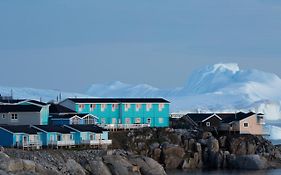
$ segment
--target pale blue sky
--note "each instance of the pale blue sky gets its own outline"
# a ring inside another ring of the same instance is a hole
[[[10,86],[44,88],[83,92],[93,83],[102,83],[115,80],[119,80],[129,83],[145,83],[164,88],[176,87],[183,85],[191,71],[204,65],[220,62],[238,62],[242,68],[255,68],[275,73],[281,76],[281,2],[272,0],[135,0],[47,0],[1,0],[0,5],[0,59],[1,63],[0,76],[0,86]]]

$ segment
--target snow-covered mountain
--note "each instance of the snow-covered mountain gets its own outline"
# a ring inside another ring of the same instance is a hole
[[[164,97],[171,101],[171,112],[204,111],[224,111],[253,110],[253,111],[266,113],[268,116],[267,118],[271,120],[281,119],[280,110],[281,92],[281,79],[274,74],[252,69],[248,70],[241,70],[237,64],[233,63],[229,63],[227,64],[218,64],[206,66],[196,70],[190,75],[182,87],[176,87],[172,89],[161,89],[145,84],[134,85],[130,84],[126,84],[119,81],[111,82],[107,84],[95,84],[90,87],[88,91],[83,94],[62,92],[55,90],[50,90],[27,88],[20,88],[0,87],[0,94],[5,95],[9,95],[12,89],[14,98],[23,98],[40,99],[44,101],[55,100],[61,92],[63,98],[76,96],[81,97],[89,96],[96,97]]]
[[[281,80],[277,75],[253,69],[245,70],[239,68],[238,64],[232,63],[226,64],[218,64],[206,66],[196,70],[190,75],[182,87],[176,87],[172,89],[161,89],[145,84],[134,85],[130,84],[126,84],[119,81],[111,82],[107,84],[93,84],[85,94],[60,92],[56,90],[47,90],[27,88],[20,88],[0,87],[0,94],[8,96],[13,88],[13,96],[16,98],[42,99],[44,101],[55,100],[60,93],[62,94],[62,98],[71,97],[83,97],[87,96],[98,97],[164,97],[171,101],[171,112],[193,112],[197,111],[206,112],[218,112],[251,111],[264,113],[267,120],[270,121],[281,123]],[[281,139],[281,128],[276,125],[272,124],[268,126],[272,129],[272,137]]]
[[[118,81],[107,84],[102,84],[94,85],[88,90],[87,94],[94,96],[111,97],[164,97],[168,99],[172,102],[171,109],[174,112],[187,111],[224,111],[253,110],[258,112],[262,112],[270,114],[269,119],[281,119],[280,110],[281,93],[279,92],[281,88],[281,80],[277,75],[253,69],[247,70],[241,70],[237,63],[229,63],[227,64],[218,64],[206,66],[194,71],[187,80],[183,87],[179,87],[172,89],[160,89],[144,84],[136,85],[126,84]]]

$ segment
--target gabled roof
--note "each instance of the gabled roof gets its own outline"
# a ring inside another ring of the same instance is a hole
[[[68,100],[70,100],[76,103],[170,103],[170,102],[162,98],[68,98]]]
[[[105,130],[104,129],[96,125],[68,125],[65,127],[69,127],[74,129],[80,132],[88,132],[101,133]]]
[[[9,104],[13,104],[18,103],[26,100],[24,99],[1,99],[0,97],[0,103]]]
[[[33,134],[37,134],[38,130],[34,128],[33,128],[29,125],[14,125],[16,126],[8,125],[0,125],[0,128],[3,128],[8,131],[12,133],[20,133]]]
[[[187,116],[193,120],[195,122],[201,122],[211,116],[215,114],[213,113],[189,113],[185,115]]]
[[[238,113],[232,113],[230,116],[230,114],[224,117],[222,121],[224,123],[230,123],[235,121],[239,121],[247,118],[255,114],[256,113],[251,112],[247,113],[240,112]],[[223,114],[217,114],[217,115],[221,116]]]
[[[50,103],[49,109],[49,113],[52,114],[67,113],[75,113],[77,112],[66,107],[59,104],[56,104],[52,103],[51,105]]]
[[[81,118],[82,118],[89,115],[92,116],[94,115],[88,114],[82,114],[76,113],[74,114],[66,114],[56,115],[58,114],[54,115],[50,115],[52,116],[49,118],[53,119],[51,118],[59,119],[64,118],[65,119],[69,119],[75,116],[77,116]]]
[[[51,125],[53,126],[49,125],[34,125],[33,127],[39,130],[46,132],[56,132],[66,134],[68,134],[72,132],[76,132],[75,131],[69,128],[62,126],[57,126],[53,125],[55,126]]]
[[[16,105],[10,104],[8,105],[0,105],[0,113],[18,112],[40,112],[42,108],[42,107],[34,105]]]
[[[47,104],[48,103],[40,102],[42,101],[32,100],[27,100],[27,102],[28,102],[42,106],[46,106]]]

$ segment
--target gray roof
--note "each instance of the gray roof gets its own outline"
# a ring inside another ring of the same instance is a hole
[[[162,98],[67,98],[70,100],[76,103],[170,103],[170,102]]]

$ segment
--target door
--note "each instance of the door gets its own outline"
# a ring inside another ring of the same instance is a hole
[[[28,145],[28,137],[27,136],[23,136],[23,146],[26,145]]]

